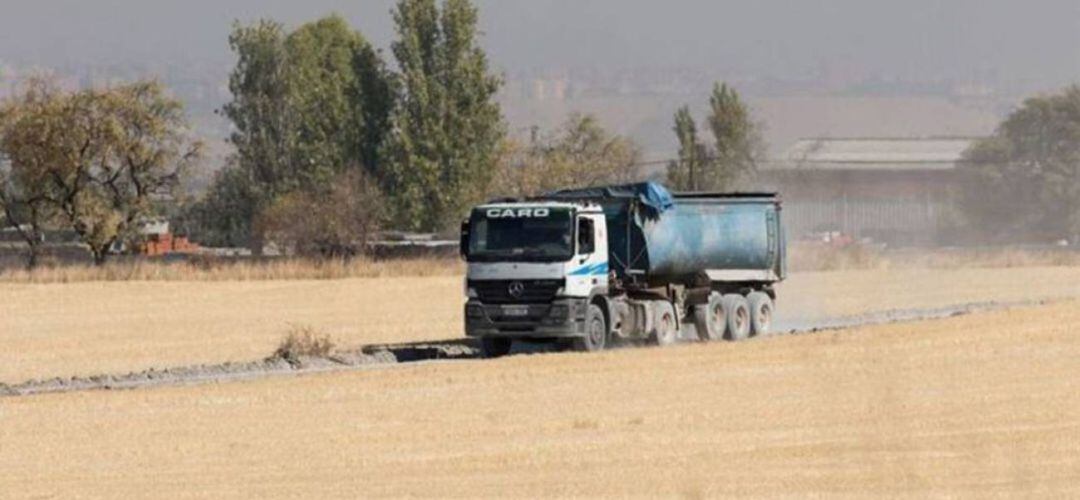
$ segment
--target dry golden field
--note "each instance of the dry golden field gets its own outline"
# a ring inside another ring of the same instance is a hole
[[[96,281],[244,281],[277,280],[314,280],[356,278],[376,278],[410,276],[441,276],[463,273],[464,263],[453,257],[410,258],[375,261],[363,258],[320,261],[316,260],[284,259],[261,261],[233,260],[204,256],[189,261],[169,262],[146,260],[129,260],[107,263],[101,266],[74,264],[46,265],[30,271],[20,267],[0,268],[0,283],[72,283]]]
[[[115,373],[192,364],[253,360],[269,355],[292,325],[309,326],[333,336],[339,346],[350,347],[371,343],[461,338],[462,277],[450,276],[359,278],[328,280],[187,281],[134,281],[55,283],[0,283],[0,382],[16,383],[31,378]],[[976,269],[899,269],[796,273],[780,287],[779,320],[791,324],[884,310],[937,307],[974,302],[1080,297],[1080,267],[1019,267]]]
[[[839,496],[1076,498],[1080,490],[1080,302],[1071,302],[917,323],[905,323],[739,343],[695,344],[665,349],[625,349],[590,355],[570,353],[422,365],[236,383],[118,392],[92,392],[0,399],[0,496],[35,498],[99,497],[104,498],[352,498],[366,496],[571,496],[800,497]]]

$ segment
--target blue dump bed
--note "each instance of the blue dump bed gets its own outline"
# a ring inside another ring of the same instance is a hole
[[[542,196],[548,199],[598,203],[603,207],[608,223],[609,264],[620,279],[626,282],[655,286],[670,283],[690,283],[703,274],[717,281],[775,282],[783,279],[786,271],[785,241],[781,223],[781,208],[778,196],[773,193],[703,193],[673,194],[657,183],[637,184],[561,191]]]

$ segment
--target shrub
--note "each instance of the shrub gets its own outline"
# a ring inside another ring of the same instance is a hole
[[[365,252],[368,238],[378,230],[385,217],[385,204],[383,195],[376,185],[365,175],[357,171],[341,175],[326,193],[301,191],[288,194],[278,199],[261,217],[267,239],[299,256],[329,258],[350,258]]]
[[[329,335],[323,333],[310,326],[293,326],[288,334],[275,351],[272,357],[289,361],[295,361],[302,357],[325,357],[333,350],[334,344]]]

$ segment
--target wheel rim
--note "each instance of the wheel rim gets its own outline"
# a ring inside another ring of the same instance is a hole
[[[748,323],[749,319],[749,314],[748,310],[742,307],[738,307],[735,313],[735,323],[740,332],[744,331],[744,330]]]
[[[674,329],[674,322],[672,316],[669,314],[664,314],[661,319],[660,329],[659,333],[659,337],[662,342],[670,340],[670,338]]]
[[[716,304],[712,309],[712,314],[710,315],[711,327],[711,331],[708,332],[711,337],[715,337],[717,332],[721,332],[726,321],[726,317],[722,306]]]
[[[590,342],[595,346],[599,346],[603,343],[605,332],[604,323],[602,319],[597,318],[592,321],[589,334],[590,336]]]
[[[759,315],[759,323],[761,330],[766,331],[768,330],[771,324],[771,309],[767,306],[763,305],[759,310],[758,317]]]

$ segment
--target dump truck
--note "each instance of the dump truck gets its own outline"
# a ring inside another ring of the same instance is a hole
[[[475,207],[461,226],[461,253],[467,263],[465,317],[465,335],[478,339],[486,358],[509,354],[514,341],[559,342],[582,351],[599,351],[617,342],[669,345],[682,339],[737,340],[769,334],[776,302],[775,285],[786,277],[786,253],[779,195],[772,193],[672,193],[659,183],[634,184],[558,191],[530,199],[500,199]]]

